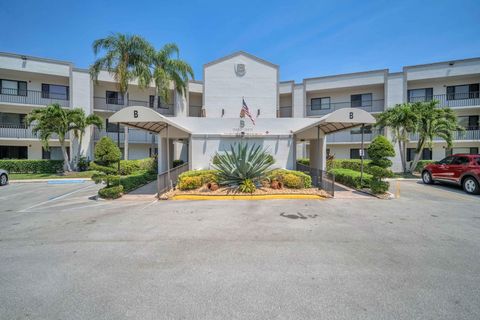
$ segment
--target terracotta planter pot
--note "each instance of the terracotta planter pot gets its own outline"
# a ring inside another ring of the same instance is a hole
[[[211,182],[207,184],[207,188],[211,191],[215,191],[218,190],[219,187],[217,183],[213,182]]]
[[[273,182],[272,180],[270,187],[273,189],[282,189],[283,187],[283,183],[279,181],[275,180]]]

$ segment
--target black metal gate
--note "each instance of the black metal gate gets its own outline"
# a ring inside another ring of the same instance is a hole
[[[333,197],[334,196],[335,182],[335,176],[332,174],[326,171],[310,167],[303,164],[297,162],[296,166],[297,170],[305,173],[309,175],[312,179],[312,185],[319,188],[323,190],[329,194]]]

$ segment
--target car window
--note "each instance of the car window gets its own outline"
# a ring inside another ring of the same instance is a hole
[[[469,162],[469,158],[467,157],[455,157],[451,163],[453,165],[467,165]]]
[[[448,157],[447,157],[443,159],[438,162],[440,164],[450,164],[452,162],[453,158],[454,157],[450,156]]]
[[[476,162],[479,166],[480,164],[480,157],[476,158]]]

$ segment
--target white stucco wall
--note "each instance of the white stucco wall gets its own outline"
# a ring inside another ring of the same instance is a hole
[[[299,84],[296,84],[293,89],[293,99],[292,97],[293,104],[293,117],[298,118],[306,117],[305,116],[306,112],[305,105],[304,93],[304,89],[303,85]]]
[[[224,109],[224,117],[232,118],[237,117],[240,113],[242,105],[242,97],[244,97],[247,104],[253,117],[257,118],[257,110],[260,110],[260,117],[265,118],[275,118],[278,104],[278,69],[272,65],[264,63],[243,54],[239,54],[225,60],[205,66],[204,71],[204,103],[207,117],[214,117],[218,118],[222,116],[222,109]],[[242,76],[238,76],[235,71],[235,65],[244,64],[247,72]]]

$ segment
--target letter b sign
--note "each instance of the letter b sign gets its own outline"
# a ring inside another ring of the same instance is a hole
[[[354,119],[354,113],[353,112],[349,112],[349,119]]]
[[[136,110],[133,111],[134,118],[138,118],[138,111]]]

